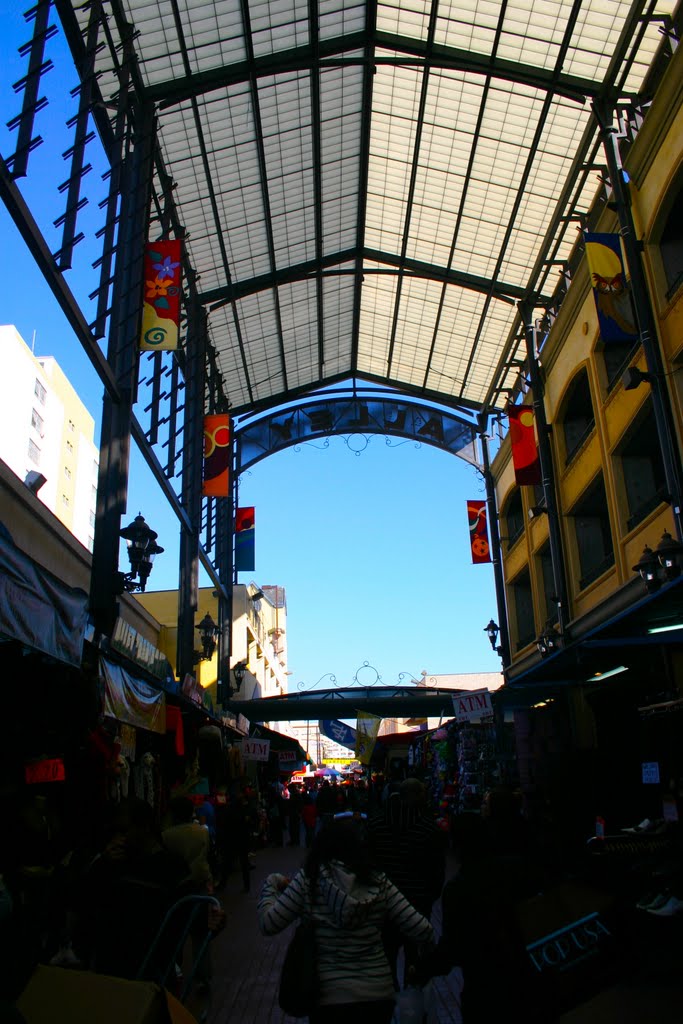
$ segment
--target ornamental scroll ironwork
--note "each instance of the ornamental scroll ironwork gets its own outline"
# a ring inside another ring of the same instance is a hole
[[[428,444],[455,455],[481,469],[477,454],[475,425],[447,410],[401,398],[373,397],[338,397],[303,402],[296,408],[290,407],[234,427],[237,455],[236,471],[240,474],[267,456],[286,448],[333,435],[380,435],[405,438]]]

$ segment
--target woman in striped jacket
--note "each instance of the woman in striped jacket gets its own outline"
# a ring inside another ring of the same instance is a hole
[[[263,885],[258,904],[259,926],[264,935],[276,934],[303,916],[311,916],[314,922],[319,990],[318,1005],[309,1018],[310,1024],[389,1024],[394,1008],[394,991],[391,971],[383,947],[381,931],[386,922],[406,937],[428,944],[434,943],[434,934],[430,922],[413,908],[383,873],[372,868],[367,847],[354,822],[337,820],[326,825],[316,837],[304,867],[291,881],[281,874],[270,874]]]

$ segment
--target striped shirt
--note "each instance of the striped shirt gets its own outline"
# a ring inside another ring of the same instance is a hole
[[[310,881],[302,869],[282,893],[278,891],[277,883],[281,876],[270,874],[263,885],[258,904],[258,918],[261,931],[268,935],[276,934],[303,916],[312,915],[315,926],[320,1005],[391,999],[394,995],[392,976],[382,943],[381,928],[386,921],[406,937],[417,941],[434,942],[434,934],[430,922],[415,910],[382,872],[375,872],[370,883],[361,883],[339,862],[333,862],[328,866],[322,865],[312,897]]]

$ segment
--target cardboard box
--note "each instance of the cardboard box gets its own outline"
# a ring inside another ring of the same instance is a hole
[[[40,965],[36,970],[15,1004],[25,1018],[27,1024],[120,1024],[169,1024],[170,1019],[165,991],[152,982],[133,981],[67,968]]]

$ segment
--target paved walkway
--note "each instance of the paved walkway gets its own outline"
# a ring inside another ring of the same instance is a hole
[[[228,915],[227,928],[212,942],[213,979],[209,1001],[202,1004],[193,999],[187,1006],[199,1019],[203,1010],[206,1024],[294,1024],[294,1019],[283,1013],[277,1005],[277,994],[282,960],[291,935],[291,928],[274,937],[262,937],[257,925],[256,904],[261,885],[266,875],[275,870],[291,876],[302,864],[306,853],[305,848],[285,847],[276,849],[268,848],[257,852],[250,894],[243,894],[240,872],[233,872],[219,895]],[[671,929],[670,965],[663,965],[658,975],[638,974],[564,1016],[561,1024],[681,1024],[683,1020],[683,973],[679,966],[683,958],[680,927],[683,917],[663,922],[664,927]],[[461,1024],[459,1009],[460,974],[456,969],[446,978],[435,979],[436,1016],[429,1024]],[[438,902],[433,917],[435,929],[440,932]]]

